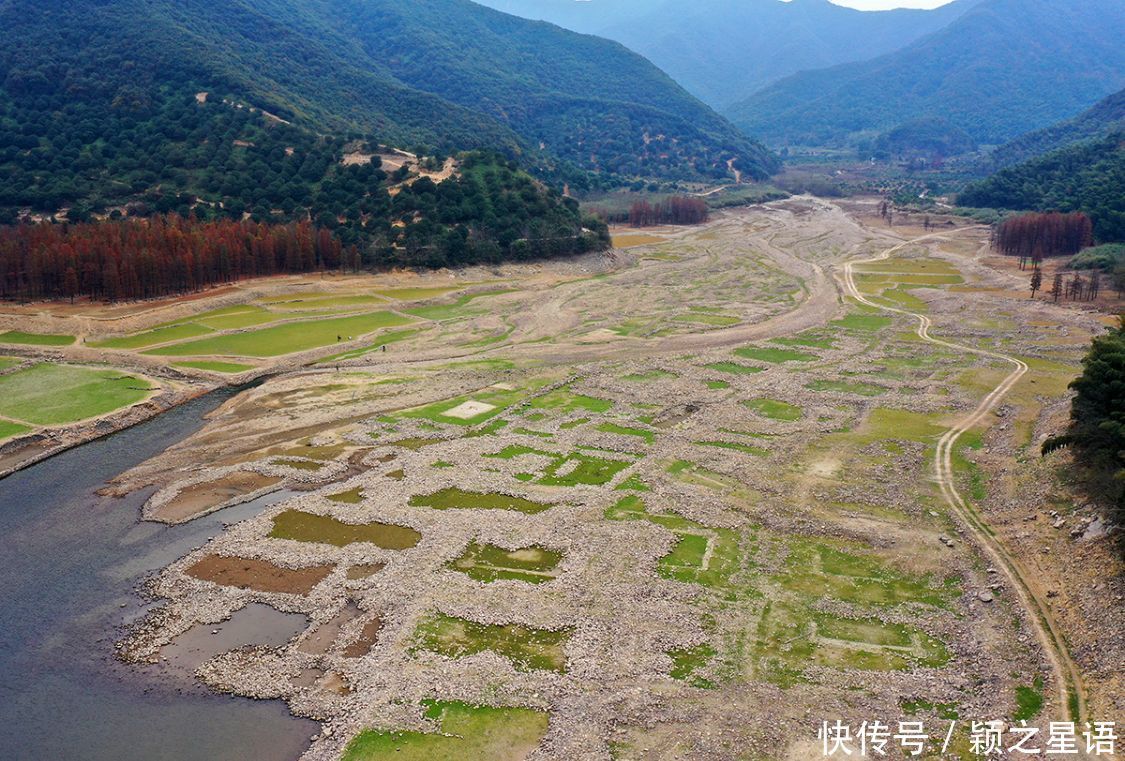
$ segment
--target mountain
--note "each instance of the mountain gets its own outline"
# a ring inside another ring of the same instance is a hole
[[[1002,170],[985,180],[969,185],[958,197],[958,202],[963,206],[1024,210],[1053,211],[1085,211],[1094,222],[1095,235],[1100,242],[1125,241],[1125,130],[1118,130],[1096,139],[1075,144]]]
[[[866,59],[900,49],[915,40],[947,26],[979,0],[960,0],[930,11],[903,9],[879,12],[862,12],[821,0],[693,0],[585,0],[477,0],[483,4],[522,17],[545,20],[576,31],[596,34],[620,42],[651,60],[697,97],[717,108],[728,107],[778,79],[797,72]]]
[[[1118,0],[983,0],[947,27],[900,50],[871,60],[793,75],[772,85],[726,111],[739,127],[774,144],[842,144],[861,134],[882,131],[925,117],[942,117],[960,127],[981,144],[996,144],[1071,116],[1125,85],[1125,4]]]
[[[1125,89],[1100,101],[1091,108],[1074,118],[1022,136],[996,149],[988,157],[984,165],[991,170],[1001,169],[1073,144],[1125,129]]]
[[[275,123],[329,136],[351,135],[402,147],[417,146],[441,152],[481,148],[498,150],[540,170],[563,172],[580,184],[584,176],[567,167],[597,170],[608,175],[697,179],[729,177],[731,164],[750,177],[764,177],[777,168],[774,158],[641,57],[613,43],[499,13],[464,0],[3,0],[0,4],[0,116],[6,128],[0,136],[0,168],[30,176],[34,184],[24,204],[45,208],[45,201],[76,195],[68,188],[110,178],[123,157],[159,173],[167,167],[147,159],[199,127],[200,110],[185,108],[201,92],[211,100],[269,112]],[[54,185],[47,198],[35,196],[35,182]],[[309,166],[305,183],[322,175]]]

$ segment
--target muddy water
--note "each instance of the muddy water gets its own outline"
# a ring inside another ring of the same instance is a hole
[[[287,496],[280,493],[176,527],[138,522],[139,509],[147,495],[137,494],[118,500],[94,495],[105,480],[152,456],[200,428],[203,415],[228,398],[231,392],[217,392],[108,438],[87,444],[0,481],[0,754],[6,760],[82,759],[87,761],[284,761],[299,757],[318,728],[314,722],[294,719],[280,702],[260,702],[209,694],[175,668],[126,666],[113,659],[113,647],[126,625],[143,615],[147,608],[134,589],[145,575],[164,566],[216,535],[225,524],[244,519]]]

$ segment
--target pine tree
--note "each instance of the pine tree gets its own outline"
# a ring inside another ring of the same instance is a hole
[[[1057,303],[1063,294],[1064,286],[1063,275],[1060,273],[1056,273],[1054,277],[1051,292],[1053,299],[1053,301]]]
[[[1107,335],[1095,338],[1090,351],[1083,362],[1084,369],[1082,375],[1070,385],[1076,394],[1072,404],[1072,425],[1068,440],[1072,442],[1090,467],[1107,469],[1114,477],[1116,485],[1116,502],[1118,511],[1125,511],[1125,317],[1121,326]]]

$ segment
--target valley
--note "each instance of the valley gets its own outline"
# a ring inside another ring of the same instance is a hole
[[[291,275],[244,281],[181,299],[109,307],[61,303],[6,306],[0,317],[0,385],[68,399],[57,416],[34,420],[17,404],[0,415],[46,436],[25,448],[0,447],[1,466],[129,421],[217,387],[256,381],[207,414],[203,426],[111,477],[102,491],[155,526],[216,526],[195,548],[160,563],[145,590],[157,604],[139,614],[117,645],[129,667],[150,669],[230,627],[188,670],[217,693],[284,701],[291,713],[320,723],[302,759],[461,758],[813,758],[820,721],[914,718],[942,731],[957,719],[951,754],[970,759],[968,721],[1119,717],[1125,647],[1101,633],[1121,630],[1122,607],[1098,608],[1098,599],[1122,595],[1120,561],[1090,521],[1068,476],[1069,451],[1039,458],[1041,442],[1060,428],[1088,340],[1111,322],[1107,314],[1027,298],[1025,277],[992,266],[987,228],[954,217],[938,217],[933,232],[905,213],[889,228],[869,198],[834,201],[805,196],[719,213],[705,226],[616,232],[614,250],[533,264],[502,264],[418,273]],[[19,378],[64,363],[127,381],[129,394],[59,388]]]

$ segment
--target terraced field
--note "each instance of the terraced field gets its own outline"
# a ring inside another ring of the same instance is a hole
[[[520,759],[524,758],[805,759],[819,757],[816,733],[822,719],[922,720],[945,729],[952,717],[1051,720],[1071,712],[1069,687],[1039,635],[1047,612],[1028,609],[1016,577],[993,565],[985,542],[966,518],[981,520],[1047,429],[1044,410],[1060,410],[1083,343],[1056,340],[1052,325],[1091,335],[1097,320],[1046,305],[952,290],[994,277],[972,257],[986,232],[958,225],[938,238],[865,227],[834,204],[803,199],[726,214],[704,228],[639,237],[620,262],[465,273],[461,282],[388,283],[364,293],[303,284],[123,335],[112,349],[219,374],[300,357],[303,366],[235,396],[198,435],[116,480],[120,493],[159,483],[145,510],[148,518],[178,522],[282,488],[293,493],[162,571],[153,588],[167,608],[123,642],[127,658],[150,661],[194,624],[223,620],[253,601],[309,617],[308,630],[279,648],[245,648],[210,659],[198,672],[203,682],[228,693],[285,700],[293,711],[325,722],[305,759]],[[959,348],[1001,346],[1030,369],[1000,397],[1010,363]],[[971,759],[967,726],[957,725],[949,756]],[[892,256],[854,267],[854,293],[837,280],[848,261],[870,260],[891,249]],[[925,341],[915,313],[947,344]],[[974,418],[983,398],[1000,402]],[[962,438],[947,433],[969,418]]]

